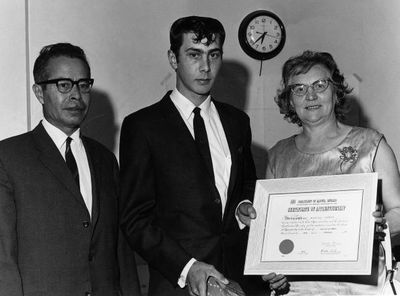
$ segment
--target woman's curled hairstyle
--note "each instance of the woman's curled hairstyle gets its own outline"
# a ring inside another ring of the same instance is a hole
[[[284,114],[284,119],[288,120],[288,121],[302,126],[302,123],[295,111],[290,102],[291,92],[288,83],[289,79],[297,75],[307,73],[314,65],[321,65],[327,68],[331,73],[333,83],[337,98],[335,105],[335,114],[338,119],[343,119],[347,109],[345,105],[345,96],[351,92],[352,90],[345,81],[343,74],[339,71],[338,67],[331,54],[326,52],[316,52],[308,50],[297,56],[291,58],[285,62],[282,71],[282,76],[281,89],[277,90],[277,95],[274,99],[279,107],[281,114]]]

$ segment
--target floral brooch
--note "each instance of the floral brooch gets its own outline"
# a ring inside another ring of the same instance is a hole
[[[340,156],[341,161],[340,165],[340,169],[342,172],[342,166],[346,163],[353,163],[357,161],[358,157],[358,151],[354,148],[352,146],[348,146],[346,147],[341,148],[343,149],[338,148],[339,151],[341,155]]]

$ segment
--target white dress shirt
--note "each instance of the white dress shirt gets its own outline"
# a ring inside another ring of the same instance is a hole
[[[199,107],[201,110],[200,114],[203,118],[207,134],[210,150],[212,160],[215,183],[220,196],[222,208],[221,217],[222,218],[226,205],[229,182],[232,162],[229,148],[225,133],[217,110],[210,96],[199,106],[194,105],[191,101],[186,98],[175,88],[170,95],[172,101],[179,112],[186,125],[194,138],[194,134],[193,121],[194,115],[193,111],[195,107]],[[181,288],[185,288],[187,274],[196,259],[192,258],[184,267],[178,280],[178,284]]]
[[[87,208],[91,217],[92,211],[92,185],[89,164],[86,152],[82,141],[80,137],[80,129],[78,129],[70,136],[72,139],[70,146],[78,167],[80,190],[81,193]],[[55,144],[65,161],[66,140],[68,137],[65,133],[50,123],[45,119],[43,119],[42,122],[44,128],[51,138]]]

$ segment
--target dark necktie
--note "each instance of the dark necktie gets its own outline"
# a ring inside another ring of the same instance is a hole
[[[200,153],[205,161],[206,166],[209,171],[210,175],[214,178],[213,168],[212,161],[209,144],[207,135],[204,122],[203,119],[200,114],[201,109],[197,107],[193,110],[194,115],[193,124],[195,138],[195,142]]]
[[[71,172],[74,178],[79,188],[79,176],[77,164],[72,152],[70,144],[72,140],[72,138],[68,137],[66,141],[66,145],[65,156],[66,163]]]

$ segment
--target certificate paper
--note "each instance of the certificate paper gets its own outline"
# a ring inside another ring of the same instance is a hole
[[[257,181],[254,203],[257,213],[257,218],[251,223],[245,268],[245,274],[266,274],[272,272],[287,274],[371,274],[372,250],[374,231],[374,218],[371,213],[375,210],[377,183],[377,173],[361,174],[263,180]]]

